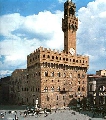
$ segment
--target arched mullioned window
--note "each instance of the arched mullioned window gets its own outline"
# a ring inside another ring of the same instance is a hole
[[[50,55],[48,55],[47,58],[50,58]]]
[[[64,79],[66,76],[65,72],[63,75]]]
[[[57,87],[57,90],[60,91],[60,87],[61,86]]]
[[[58,77],[61,77],[61,73],[59,71],[57,74]]]
[[[44,90],[46,92],[48,92],[48,87],[46,86]]]
[[[47,101],[49,101],[49,99],[50,99],[48,95],[47,96]]]
[[[43,58],[45,58],[45,54],[44,53]]]
[[[45,75],[47,78],[48,74],[48,71],[45,71],[44,73],[44,77]]]
[[[58,59],[58,57],[56,56],[57,61]]]
[[[51,89],[52,93],[54,90],[54,86],[52,86]]]
[[[54,77],[54,72],[53,73],[52,71],[51,76]]]
[[[85,91],[85,87],[82,87],[82,91]]]
[[[80,74],[78,74],[78,78],[80,78]]]
[[[80,91],[80,85],[78,88],[78,91]]]

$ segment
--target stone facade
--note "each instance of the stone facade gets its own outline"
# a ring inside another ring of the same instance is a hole
[[[106,107],[106,77],[100,77],[102,78],[98,78],[96,81],[96,86],[97,84],[96,89],[96,104],[98,105],[102,105],[100,106],[105,105]]]
[[[10,94],[9,99],[11,104],[26,104],[28,102],[29,96],[29,84],[28,77],[28,73],[27,69],[17,69],[12,73],[11,78],[10,85],[9,86],[9,90]]]
[[[75,17],[75,4],[70,1],[66,1],[64,4],[64,19],[62,19],[62,29],[64,33],[64,50],[61,52],[41,47],[40,47],[34,51],[34,52],[27,56],[27,69],[23,70],[18,70],[14,71],[11,77],[11,83],[14,81],[18,80],[19,84],[14,84],[15,89],[11,89],[13,86],[13,84],[11,85],[10,90],[10,92],[14,92],[12,91],[14,90],[15,96],[16,99],[12,98],[14,99],[16,104],[30,104],[34,105],[37,98],[38,100],[38,105],[43,108],[57,108],[64,107],[68,106],[73,99],[75,99],[79,102],[81,101],[80,100],[87,96],[87,70],[89,66],[89,60],[88,56],[86,56],[76,55],[76,32],[78,28],[78,18]],[[19,89],[19,92],[16,90]]]
[[[10,76],[6,76],[8,77],[1,78],[0,81],[0,104],[8,104],[9,102],[9,86]]]
[[[96,71],[96,75],[106,76],[106,70],[98,70],[100,71]]]
[[[88,75],[88,96],[90,104],[95,105],[95,106],[106,105],[106,77],[97,75]]]
[[[91,74],[92,75],[89,75],[87,76],[88,82],[87,86],[88,84],[88,91],[87,89],[88,95],[87,93],[88,97],[88,98],[91,104],[95,105],[96,103],[96,79],[100,78],[100,76]]]

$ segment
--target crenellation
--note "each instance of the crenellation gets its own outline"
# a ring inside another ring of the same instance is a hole
[[[47,51],[47,48],[44,48],[44,51]]]

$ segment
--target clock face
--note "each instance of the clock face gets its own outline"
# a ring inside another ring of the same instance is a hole
[[[70,48],[70,49],[69,51],[72,56],[73,54],[74,56],[75,52],[74,48]]]

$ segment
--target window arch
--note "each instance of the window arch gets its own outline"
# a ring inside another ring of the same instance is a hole
[[[59,71],[57,74],[58,77],[61,77],[61,73]]]
[[[48,88],[47,86],[44,88],[44,92],[48,92]]]
[[[60,87],[61,86],[57,87],[57,90],[60,91]]]
[[[47,58],[50,58],[50,55],[48,55]]]
[[[53,73],[52,71],[51,76],[54,77],[54,72]]]
[[[47,101],[49,101],[49,96],[47,94]]]
[[[72,78],[72,73],[70,73],[70,78]]]
[[[66,76],[65,72],[63,75],[64,79]]]
[[[78,88],[78,91],[80,91],[80,85]]]
[[[85,91],[85,87],[82,87],[82,91]]]
[[[48,74],[48,71],[45,71],[44,73],[44,77],[45,75],[47,78]]]
[[[51,89],[52,93],[54,90],[54,86],[52,86]]]

